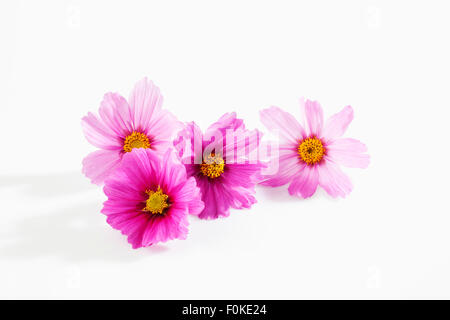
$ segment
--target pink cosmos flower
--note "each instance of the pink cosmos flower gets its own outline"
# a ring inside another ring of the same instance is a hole
[[[307,198],[314,194],[319,184],[331,197],[344,197],[352,191],[352,185],[349,179],[341,170],[339,165],[350,167],[365,168],[369,165],[369,156],[365,153],[367,149],[365,145],[357,140],[349,138],[341,138],[347,127],[353,119],[353,110],[351,106],[346,107],[338,113],[330,117],[324,125],[322,108],[318,102],[301,99],[301,108],[306,120],[306,126],[302,125],[290,114],[277,107],[271,107],[260,112],[261,121],[270,130],[278,130],[280,137],[278,170],[276,174],[267,177],[261,184],[273,187],[284,185],[290,183],[288,190],[290,194]]]
[[[180,163],[173,150],[168,150],[161,159],[157,153],[140,148],[124,155],[121,166],[112,173],[105,181],[104,191],[108,198],[101,212],[107,216],[107,222],[115,229],[119,230],[128,237],[128,242],[135,248],[143,247],[173,239],[185,239],[188,232],[188,213],[198,215],[204,208],[199,189],[196,185],[195,179],[187,177],[184,165]]]
[[[89,112],[82,120],[82,125],[85,136],[90,143],[101,149],[88,155],[83,161],[83,172],[94,184],[101,184],[112,171],[119,165],[124,154],[135,148],[148,148],[162,154],[172,145],[174,135],[183,127],[168,110],[162,110],[163,97],[160,93],[159,88],[145,77],[135,85],[128,101],[117,93],[109,93],[105,94],[99,109],[99,117]]]
[[[246,130],[242,120],[236,118],[236,113],[226,113],[218,121],[210,126],[204,134],[194,122],[189,123],[184,130],[180,132],[178,137],[174,144],[178,151],[179,155],[186,167],[188,176],[194,176],[201,191],[205,207],[199,215],[201,219],[214,219],[228,216],[230,208],[240,209],[249,207],[256,202],[254,195],[256,185],[260,176],[260,171],[263,165],[258,159],[251,159],[251,155],[255,155],[259,144],[260,134],[257,130],[252,131]]]

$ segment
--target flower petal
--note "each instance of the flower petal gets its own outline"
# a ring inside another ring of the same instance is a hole
[[[194,169],[193,164],[202,164],[202,149],[203,135],[200,128],[194,122],[190,122],[185,125],[184,129],[179,132],[176,138],[173,143],[179,157],[186,166],[190,176],[189,169]]]
[[[317,188],[319,180],[319,175],[318,171],[317,166],[309,166],[305,165],[305,166],[293,179],[288,189],[289,193],[292,195],[300,196],[304,198],[308,198],[314,194]]]
[[[323,130],[322,137],[327,141],[335,139],[340,137],[345,131],[353,119],[353,110],[351,106],[346,106],[344,109],[330,117],[327,121]]]
[[[202,219],[216,219],[220,216],[229,216],[229,211],[224,206],[220,197],[217,197],[213,182],[210,184],[206,178],[197,178],[197,185],[200,187],[202,195],[202,200],[204,203],[204,208],[201,213],[197,216]]]
[[[124,155],[121,166],[123,173],[127,175],[128,179],[133,182],[137,189],[145,191],[154,187],[157,187],[158,182],[158,174],[161,168],[160,161],[157,154],[149,149],[136,148]]]
[[[266,186],[277,187],[288,183],[304,168],[305,164],[299,160],[297,152],[295,151],[293,147],[288,145],[289,146],[281,146],[279,150],[279,159],[272,159],[277,162],[278,169],[277,173],[272,175],[268,175],[264,176],[264,181],[260,183]],[[270,164],[273,166],[273,163]]]
[[[83,167],[82,172],[90,179],[92,183],[100,185],[119,165],[121,161],[121,155],[119,151],[102,150],[98,150],[89,154],[83,161]]]
[[[149,127],[149,124],[153,117],[161,111],[163,100],[163,98],[158,87],[154,85],[154,83],[146,78],[144,78],[136,84],[131,94],[130,95],[129,100],[134,127],[134,130],[144,130]]]
[[[188,225],[187,216],[185,207],[181,208],[171,208],[166,216],[151,216],[148,220],[148,222],[142,236],[142,246],[149,246],[159,242],[163,242],[174,239],[186,239],[188,231],[187,227]]]
[[[220,117],[216,122],[209,126],[207,130],[206,129],[206,133],[212,133],[218,130],[221,131],[228,129],[232,129],[235,130],[239,128],[244,129],[245,129],[245,127],[242,119],[238,119],[236,113],[234,112],[230,112],[232,113],[227,113]]]
[[[319,184],[330,196],[335,197],[344,197],[351,192],[352,188],[352,184],[349,178],[342,171],[339,167],[327,159],[326,159],[325,163],[319,167]]]
[[[366,154],[367,148],[363,143],[355,139],[347,138],[342,139],[338,139],[331,142],[327,147],[327,155],[334,161],[340,164],[348,167],[361,168],[367,168],[370,162],[370,156]]]
[[[189,213],[193,215],[199,215],[203,210],[205,206],[201,198],[201,191],[197,186],[195,178],[191,177],[187,181],[182,190],[180,190],[179,195],[178,202],[188,202]]]
[[[306,121],[309,131],[309,135],[313,135],[317,137],[321,137],[321,135],[323,124],[323,111],[321,105],[316,101],[306,100],[305,105],[305,113]]]
[[[99,110],[99,114],[103,122],[119,137],[123,139],[129,134],[133,131],[132,119],[131,117],[130,108],[126,100],[120,95],[116,93],[108,93],[105,94],[100,106]]]
[[[275,106],[260,111],[260,118],[262,123],[271,131],[278,131],[284,139],[290,142],[297,142],[302,139],[306,136],[304,128],[300,124],[292,115]]]
[[[89,143],[99,148],[106,150],[118,150],[122,148],[122,142],[121,138],[117,135],[115,131],[111,129],[107,126],[98,117],[91,113],[87,113],[89,114],[82,119],[82,126],[84,134]]]
[[[221,183],[225,184],[228,186],[238,186],[246,188],[254,187],[256,181],[263,166],[261,163],[253,164],[245,163],[247,164],[226,164],[226,169],[220,178],[221,178]]]
[[[147,128],[143,130],[150,139],[151,143],[151,149],[154,150],[162,155],[170,148],[173,147],[173,140],[176,134],[183,128],[183,124],[179,121],[177,119],[173,114],[166,110],[162,110],[156,115],[153,118],[149,123]]]
[[[175,188],[181,184],[186,182],[187,179],[185,166],[179,161],[175,153],[172,149],[168,149],[164,155],[162,161],[160,170],[158,170],[159,179],[158,179],[161,187],[169,192],[170,192],[172,188]]]

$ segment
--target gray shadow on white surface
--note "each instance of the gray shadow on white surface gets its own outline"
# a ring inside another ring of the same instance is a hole
[[[100,213],[102,205],[96,201],[87,200],[73,206],[56,210],[46,214],[28,212],[21,220],[15,220],[14,224],[0,231],[0,258],[23,259],[50,257],[71,261],[111,260],[119,262],[129,262],[156,254],[161,254],[169,249],[163,245],[157,245],[152,247],[133,250],[124,235],[117,230],[113,230],[106,222],[106,217]],[[48,176],[31,176],[9,177],[5,180],[1,178],[0,189],[9,186],[27,186],[24,191],[30,195],[32,199],[44,199],[48,201],[62,197],[66,198],[75,195],[92,191],[92,187],[81,174],[68,173]],[[27,197],[25,201],[31,201]],[[32,205],[29,210],[33,210]]]
[[[23,192],[26,194],[45,197],[53,197],[68,194],[77,194],[94,188],[96,186],[90,184],[88,180],[83,176],[81,172],[71,171],[73,172],[61,173],[54,173],[42,175],[18,175],[14,176],[10,175],[0,175],[0,190],[4,188],[19,186],[24,187]]]

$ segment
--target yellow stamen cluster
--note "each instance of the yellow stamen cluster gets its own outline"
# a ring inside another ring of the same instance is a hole
[[[210,178],[217,178],[221,176],[221,175],[224,171],[225,163],[223,159],[220,155],[216,155],[212,153],[204,159],[202,164],[200,166],[200,170],[202,174]]]
[[[326,151],[323,145],[321,140],[315,137],[309,137],[311,138],[304,139],[299,145],[298,149],[298,153],[300,157],[303,161],[309,165],[313,165],[321,161]]]
[[[146,193],[149,197],[146,201],[146,206],[143,210],[147,212],[149,212],[153,214],[163,214],[164,210],[169,207],[168,200],[168,195],[164,194],[159,186],[158,187],[157,191],[147,190]]]
[[[145,148],[145,149],[150,147],[150,143],[148,137],[144,134],[143,133],[134,131],[134,132],[127,136],[124,142],[123,150],[126,152],[130,152],[135,148]]]

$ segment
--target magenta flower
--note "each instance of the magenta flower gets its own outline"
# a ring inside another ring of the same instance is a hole
[[[263,165],[256,157],[257,150],[261,134],[256,130],[252,131],[246,130],[241,119],[237,119],[235,113],[229,113],[224,115],[215,123],[210,126],[204,134],[194,122],[189,123],[184,130],[180,132],[175,144],[181,158],[186,167],[188,176],[194,176],[202,193],[202,197],[205,207],[198,217],[205,219],[214,219],[228,216],[230,208],[240,209],[249,207],[256,202],[254,195],[256,185],[260,176],[260,171]]]
[[[302,125],[290,114],[277,107],[271,107],[260,112],[261,121],[270,130],[278,130],[281,139],[279,147],[278,173],[267,177],[261,184],[273,187],[284,185],[290,183],[288,190],[290,194],[306,198],[312,196],[319,185],[333,197],[339,196],[344,197],[352,191],[352,185],[349,179],[341,170],[339,165],[350,167],[365,168],[369,165],[369,156],[365,153],[367,149],[365,145],[357,140],[349,138],[340,138],[353,118],[353,109],[349,105],[338,113],[329,118],[323,126],[323,112],[320,103],[301,99],[301,107],[306,119],[307,126]]]
[[[83,131],[88,141],[93,145],[101,149],[90,154],[83,160],[83,172],[94,184],[101,184],[114,169],[119,165],[124,154],[135,148],[147,148],[162,154],[172,145],[173,137],[182,126],[171,113],[166,110],[162,110],[163,97],[160,93],[159,88],[145,77],[135,85],[128,102],[120,95],[116,93],[106,93],[99,109],[99,117],[89,112],[82,120]]]
[[[168,150],[161,159],[157,153],[140,148],[124,155],[121,166],[112,173],[105,181],[104,191],[108,198],[101,212],[107,216],[107,222],[115,229],[120,230],[123,234],[128,236],[128,242],[135,248],[143,247],[173,239],[185,239],[188,232],[188,213],[198,215],[204,208],[199,189],[196,185],[195,179],[187,177],[185,167],[179,161],[173,150]]]

